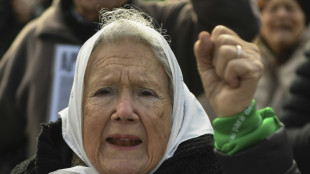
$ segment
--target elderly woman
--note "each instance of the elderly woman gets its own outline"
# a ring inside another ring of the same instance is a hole
[[[269,110],[264,110],[267,114],[255,112],[255,103],[252,99],[255,91],[255,87],[263,69],[257,47],[239,38],[234,32],[223,26],[216,27],[211,35],[205,32],[201,33],[195,46],[195,50],[200,74],[203,81],[205,90],[216,113],[222,117],[214,121],[216,155],[213,150],[213,130],[207,115],[197,100],[184,83],[180,69],[175,57],[164,37],[152,27],[152,23],[144,18],[146,14],[141,14],[133,10],[116,9],[110,12],[103,13],[103,21],[107,21],[100,30],[85,43],[78,54],[75,76],[68,107],[60,112],[61,118],[58,122],[44,125],[38,140],[38,149],[35,157],[17,166],[11,173],[89,173],[115,174],[178,173],[205,173],[212,174],[227,173],[259,173],[292,172],[294,165],[291,156],[286,147],[282,145],[283,141],[273,142],[275,136],[279,140],[285,140],[282,135],[274,134],[277,130],[282,130],[280,123]],[[259,157],[257,150],[277,152],[277,158],[282,158],[282,163],[271,166],[255,167],[256,160],[243,163],[247,157]],[[277,149],[265,149],[271,145]],[[238,168],[242,165],[246,165],[242,169]],[[221,163],[215,157],[218,156]]]
[[[282,107],[284,102],[288,99],[289,92],[289,88],[296,77],[296,70],[298,66],[304,63],[306,59],[304,54],[305,50],[304,49],[306,44],[310,39],[310,32],[306,30],[310,20],[306,13],[309,13],[310,9],[310,4],[305,0],[258,0],[257,2],[261,15],[262,24],[259,36],[254,41],[260,49],[265,69],[264,74],[258,84],[257,90],[254,97],[257,102],[257,106],[259,109],[268,106],[273,108],[276,114],[280,117],[283,113]]]

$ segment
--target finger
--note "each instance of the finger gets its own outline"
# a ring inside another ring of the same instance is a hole
[[[225,74],[224,73],[228,62],[234,59],[243,58],[247,58],[251,59],[255,57],[255,55],[257,55],[253,48],[246,46],[242,47],[241,45],[222,45],[219,49],[217,54],[217,58],[213,58],[215,59],[213,63],[216,69],[216,71],[219,77],[223,78]]]
[[[231,87],[235,88],[239,87],[241,83],[248,83],[248,86],[256,85],[256,83],[263,73],[263,66],[262,62],[257,59],[241,58],[240,58],[229,61],[225,69],[225,75],[224,79]]]
[[[212,63],[214,65],[216,72],[219,77],[223,79],[224,77],[224,73],[227,65],[229,61],[230,61],[236,58],[235,54],[235,50],[236,50],[235,46],[231,45],[221,45],[223,46],[219,47],[218,52],[215,57]]]
[[[213,48],[213,44],[211,40],[210,39],[210,34],[207,32],[201,32],[199,35],[198,39],[195,44],[194,47],[194,51],[196,59],[199,72],[204,72],[211,68],[210,66],[212,66],[212,60],[213,52],[212,54]]]
[[[239,37],[237,33],[236,33],[232,30],[222,25],[219,25],[215,27],[212,31],[211,36],[211,40],[216,40],[219,36],[224,35],[230,35]]]
[[[241,41],[241,42],[234,41],[239,44],[230,45],[226,45],[224,44],[219,46],[217,51],[216,52],[212,63],[215,68],[216,68],[216,72],[219,77],[223,79],[225,74],[224,74],[227,64],[230,60],[241,58],[258,59],[260,60],[259,51],[259,50],[255,44],[245,42]]]
[[[241,45],[246,44],[235,32],[223,26],[219,26],[215,28],[212,33],[211,38],[214,43],[214,54],[213,63],[212,61],[213,66],[218,66],[216,65],[221,64],[223,58],[226,59],[236,58],[236,45]],[[226,49],[229,48],[225,46],[232,46],[235,48]],[[220,73],[220,74],[222,78],[222,73]]]

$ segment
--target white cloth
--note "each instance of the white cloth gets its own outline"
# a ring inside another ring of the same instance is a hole
[[[155,36],[160,43],[167,57],[172,72],[174,95],[173,111],[171,116],[172,122],[171,132],[165,154],[162,159],[155,168],[150,172],[152,173],[167,159],[173,156],[179,144],[189,139],[197,137],[206,134],[213,134],[213,129],[207,115],[200,104],[192,93],[188,89],[183,80],[181,71],[174,54],[163,36],[155,30],[151,28],[132,21],[130,21],[142,27]],[[78,173],[86,173],[90,174],[97,173],[87,157],[87,156],[84,150],[82,138],[82,102],[83,90],[84,76],[88,60],[95,42],[101,34],[109,27],[116,24],[113,22],[100,30],[86,42],[84,44],[80,50],[77,59],[76,69],[68,107],[63,110],[59,113],[62,119],[62,132],[64,140],[69,146],[88,166]],[[72,167],[65,170],[75,172]]]

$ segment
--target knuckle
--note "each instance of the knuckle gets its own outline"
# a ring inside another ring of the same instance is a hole
[[[214,31],[214,33],[220,34],[224,32],[226,29],[227,28],[222,25],[219,25],[215,27],[213,31]]]
[[[233,52],[234,54],[234,50],[232,50],[232,47],[227,45],[223,45],[219,47],[218,51],[218,55],[221,59],[228,60],[232,58],[231,54],[232,55],[234,55]]]
[[[223,45],[231,42],[231,36],[228,34],[221,34],[217,39],[216,43],[219,45]]]

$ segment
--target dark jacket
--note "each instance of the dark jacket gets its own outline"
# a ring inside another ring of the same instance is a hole
[[[286,132],[283,127],[266,139],[261,142],[257,145],[249,149],[233,155],[227,155],[218,151],[215,151],[216,155],[223,170],[223,174],[300,174],[292,155],[291,148],[289,144]]]
[[[72,167],[73,152],[72,151],[65,142],[62,137],[61,128],[61,121],[60,118],[57,122],[49,124],[42,124],[42,130],[38,139],[38,147],[36,155],[33,157],[15,167],[11,174],[24,174],[29,173],[33,174],[37,173],[39,174],[48,173],[59,169]],[[175,173],[182,174],[221,174],[221,172],[215,156],[213,152],[213,136],[209,134],[210,135],[204,135],[187,141],[180,144],[173,157],[165,161],[155,173],[158,174],[171,174]]]
[[[213,136],[210,134],[203,135],[199,137],[188,140],[180,144],[173,156],[165,161],[154,174],[219,174],[223,173],[228,174],[300,174],[293,160],[287,141],[287,138],[284,129],[282,128],[263,142],[252,148],[232,156],[223,154],[219,152],[214,153]],[[61,124],[60,118],[57,122],[48,124],[42,124],[42,130],[38,139],[37,152],[35,156],[25,161],[14,168],[11,174],[23,174],[48,173],[60,169],[72,167],[73,152],[72,151],[65,142],[62,137]]]
[[[294,82],[290,88],[290,96],[285,104],[283,108],[283,114],[279,116],[280,120],[285,124],[288,134],[289,141],[293,149],[294,157],[301,172],[306,174],[310,172],[310,110],[310,50],[310,43],[309,41],[308,50],[306,53],[307,60],[297,70],[296,74],[296,78]]]
[[[72,1],[68,0],[55,0],[52,6],[48,9],[38,18],[28,24],[19,34],[14,42],[0,62],[0,156],[5,158],[0,158],[0,170],[2,165],[9,162],[13,164],[35,153],[36,142],[36,138],[40,130],[39,123],[48,122],[51,111],[60,110],[66,107],[70,92],[73,75],[63,82],[70,86],[60,93],[53,93],[53,88],[56,63],[56,57],[66,58],[64,64],[65,65],[69,62],[69,68],[73,67],[78,49],[84,42],[98,30],[98,25],[94,23],[90,23],[77,16],[73,8]],[[215,25],[222,24],[232,28],[244,38],[248,40],[254,37],[258,30],[259,23],[250,6],[250,1],[238,0],[233,1],[229,0],[192,0],[194,7],[187,1],[162,2],[161,4],[153,3],[148,4],[138,0],[128,1],[151,15],[158,23],[163,25],[171,39],[171,46],[178,59],[180,65],[183,72],[184,80],[192,91],[196,94],[200,93],[202,89],[200,78],[197,71],[196,64],[193,52],[193,45],[197,37],[199,30],[205,30],[210,31]],[[63,104],[54,109],[52,106],[52,98],[57,95],[63,98]],[[59,51],[61,47],[66,50],[71,50],[71,52]],[[57,117],[57,112],[51,115]],[[19,156],[14,160],[14,156]]]
[[[0,60],[3,55],[10,46],[14,39],[18,33],[28,21],[22,22],[17,20],[17,17],[12,6],[12,2],[9,0],[0,0],[0,47]]]

